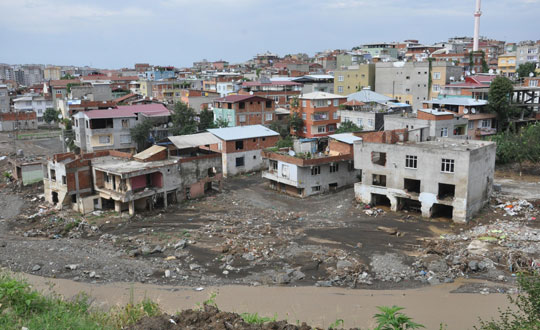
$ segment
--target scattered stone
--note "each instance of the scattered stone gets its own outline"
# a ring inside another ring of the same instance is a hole
[[[70,265],[66,265],[65,268],[69,270],[75,270],[79,267],[78,266],[77,264],[68,264]]]
[[[41,268],[41,266],[37,264],[33,266],[32,271],[36,272],[34,271],[39,271]]]
[[[169,270],[165,270],[165,276],[166,278],[170,278],[171,276],[171,271]]]
[[[346,260],[339,260],[337,263],[336,267],[338,271],[339,271],[352,267],[353,264],[350,262]]]
[[[190,270],[197,270],[201,268],[201,266],[197,264],[193,263],[189,265]]]
[[[154,254],[163,252],[165,250],[159,245],[158,245],[154,247],[150,253],[150,254]]]
[[[332,287],[333,285],[331,281],[317,281],[315,285],[318,287]]]
[[[290,283],[290,279],[289,275],[281,273],[282,274],[277,274],[274,279],[274,282],[281,285]]]
[[[248,253],[244,253],[242,256],[245,260],[250,261],[251,261],[255,260],[255,256],[250,252]]]
[[[478,261],[474,260],[470,260],[472,261],[469,261],[468,266],[469,270],[473,271],[474,272],[478,270]]]
[[[184,249],[187,245],[187,241],[183,239],[179,241],[174,245],[174,249]]]

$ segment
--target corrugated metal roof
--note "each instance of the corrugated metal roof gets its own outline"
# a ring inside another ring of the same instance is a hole
[[[193,134],[188,135],[172,136],[167,138],[179,149],[192,148],[201,146],[205,145],[216,144],[222,142],[216,136],[209,132]]]
[[[239,140],[260,137],[276,136],[280,134],[262,125],[250,125],[248,126],[242,126],[230,127],[214,129],[208,129],[208,133],[209,132],[221,139],[226,141],[235,140]]]
[[[347,96],[348,101],[354,100],[366,103],[375,102],[381,103],[385,103],[393,99],[391,98],[386,96],[372,91],[368,89],[362,89],[362,90],[351,94]]]
[[[351,133],[341,133],[339,134],[329,135],[329,138],[335,139],[335,140],[349,144],[354,144],[355,141],[360,141],[363,139],[361,138],[356,136]]]
[[[155,145],[154,145],[146,149],[141,152],[134,155],[133,156],[134,159],[139,160],[145,160],[156,154],[157,154],[162,151],[167,149],[166,147]]]

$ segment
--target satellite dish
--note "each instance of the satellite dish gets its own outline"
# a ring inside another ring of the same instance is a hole
[[[173,125],[172,121],[171,123],[170,121],[167,125],[169,126],[167,127],[172,127]]]
[[[466,108],[463,110],[464,114],[468,114],[469,112],[470,111]]]
[[[500,69],[497,69],[496,72],[498,74],[500,74],[501,70],[500,72]]]
[[[471,73],[474,75],[476,74],[476,71],[474,70],[473,69]]]
[[[474,114],[476,113],[476,109],[475,108],[471,108],[471,113]]]
[[[494,70],[493,69],[489,69],[488,73],[489,71],[489,74],[493,74],[494,72]]]
[[[63,118],[62,114],[58,114],[57,118],[58,116],[58,119],[62,119]]]
[[[464,81],[465,79],[466,78],[462,75],[460,78],[461,81]]]
[[[253,91],[250,91],[249,94],[252,95],[254,94]]]
[[[530,78],[534,77],[534,73],[532,72],[530,72],[529,75],[529,77],[532,77]]]
[[[470,71],[466,71],[465,74],[466,76],[470,76],[471,75]]]

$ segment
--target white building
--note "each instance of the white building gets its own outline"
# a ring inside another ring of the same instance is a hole
[[[47,108],[53,108],[53,103],[52,98],[48,98],[37,94],[27,94],[27,95],[17,98],[13,100],[14,104],[14,108],[16,112],[31,111],[35,112],[37,117],[37,123],[43,123],[44,121],[43,116]]]
[[[355,184],[355,198],[365,203],[390,206],[393,211],[404,209],[421,212],[423,217],[447,217],[456,222],[465,222],[471,219],[488,201],[491,194],[494,174],[496,146],[495,142],[469,140],[441,139],[434,141],[416,143],[407,141],[407,131],[384,131],[385,136],[375,142],[366,142],[367,137],[363,136],[363,141],[354,142],[354,164],[356,169],[361,171],[361,182]]]

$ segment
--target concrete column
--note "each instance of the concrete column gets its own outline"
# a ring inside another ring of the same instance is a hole
[[[398,208],[398,201],[396,197],[392,195],[388,194],[386,195],[390,201],[391,206],[391,210],[394,212],[396,212]]]
[[[115,211],[119,213],[121,213],[122,207],[122,203],[119,201],[114,201],[115,205]]]
[[[132,199],[129,203],[129,215],[132,216],[135,214],[135,207],[134,202]]]
[[[167,208],[168,204],[167,198],[168,196],[166,195],[168,195],[166,191],[163,192],[164,198],[164,208]]]

